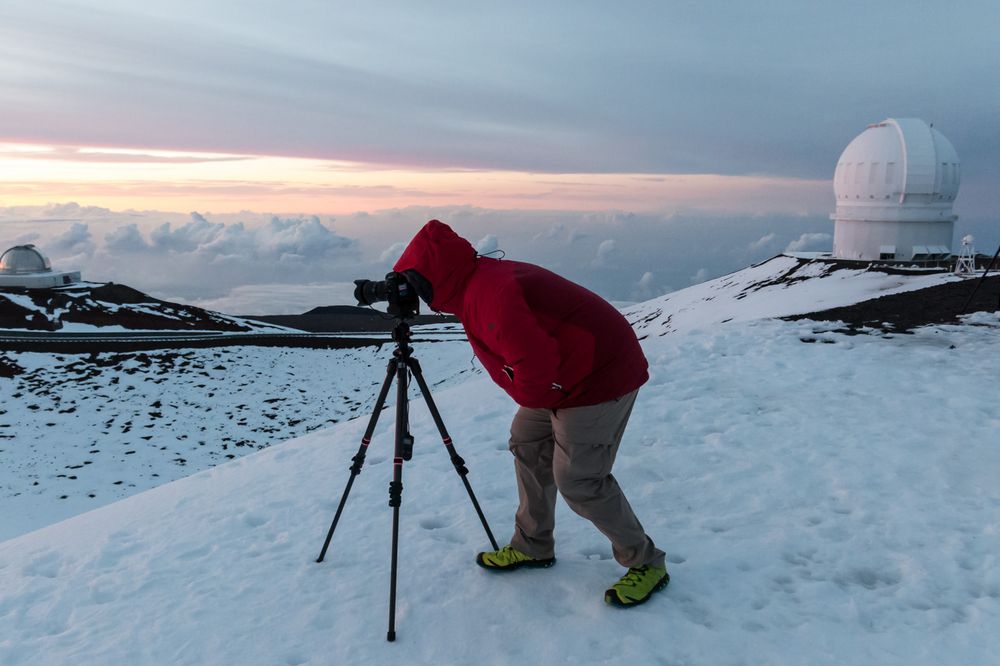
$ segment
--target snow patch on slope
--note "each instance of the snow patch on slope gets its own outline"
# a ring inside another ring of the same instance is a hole
[[[857,303],[888,294],[917,290],[961,279],[949,273],[919,273],[900,275],[873,268],[859,268],[829,260],[780,255],[761,264],[627,308],[624,312],[639,336],[658,335],[706,328],[719,324],[803,314]]]

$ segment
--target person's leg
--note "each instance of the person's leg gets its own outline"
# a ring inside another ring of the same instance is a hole
[[[552,469],[553,451],[553,436],[550,409],[530,409],[521,407],[512,421],[509,447],[515,459],[515,471],[518,485],[519,505],[516,515],[514,534],[510,543],[514,548],[536,559],[545,559],[554,557],[554,540],[553,536],[556,493],[556,487]]]
[[[655,546],[640,524],[611,471],[637,392],[633,392],[616,400],[592,406],[556,410],[552,422],[554,433],[554,475],[559,491],[573,511],[592,522],[611,541],[615,560],[626,567],[639,567],[645,565],[664,567],[665,554]]]

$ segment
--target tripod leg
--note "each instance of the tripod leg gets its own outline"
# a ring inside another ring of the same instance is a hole
[[[393,479],[389,488],[389,506],[393,508],[389,612],[387,640],[391,642],[395,640],[395,611],[398,553],[399,515],[403,489],[402,480],[403,461],[411,456],[412,442],[408,430],[407,366],[405,362],[399,362],[397,366],[397,389],[395,445],[393,467]]]
[[[476,512],[484,528],[494,550],[498,551],[499,547],[489,526],[486,518],[479,504],[467,477],[468,471],[464,461],[456,451],[431,394],[430,390],[423,376],[418,360],[411,357],[406,360],[411,369],[437,428],[441,436],[452,462],[466,489]]]
[[[383,407],[395,373],[400,364],[396,358],[392,358],[388,364],[386,375],[360,446],[357,453],[352,459],[351,474],[341,498],[337,509],[320,554],[315,562],[319,563],[323,562],[356,476],[360,473],[365,461],[366,453],[376,426],[380,414]]]

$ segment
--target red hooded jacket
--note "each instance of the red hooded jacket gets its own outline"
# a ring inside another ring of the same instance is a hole
[[[624,395],[640,387],[648,378],[648,365],[631,326],[618,310],[594,293],[543,268],[531,264],[478,256],[472,245],[445,224],[433,219],[418,232],[393,268],[398,272],[415,270],[429,282],[433,291],[430,308],[458,316],[475,353],[493,380],[521,406],[532,408],[563,408],[598,404]]]

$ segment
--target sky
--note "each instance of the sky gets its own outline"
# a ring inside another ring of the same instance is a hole
[[[1000,98],[1000,5],[993,2],[726,2],[378,3],[245,1],[37,2],[3,0],[0,14],[0,245],[32,238],[58,263],[166,296],[235,308],[239,294],[310,284],[341,290],[354,271],[382,269],[384,252],[407,239],[431,216],[454,222],[474,243],[491,235],[509,255],[559,268],[611,299],[626,300],[741,268],[764,251],[831,245],[832,175],[840,151],[870,123],[889,117],[924,117],[953,142],[963,163],[956,234],[972,231],[986,243],[997,243]],[[316,232],[339,243],[277,252],[276,228],[303,244]],[[199,232],[200,243],[169,243],[153,233],[169,222],[172,237]],[[246,306],[274,310],[277,304],[247,297]],[[574,242],[546,246],[562,232]]]

